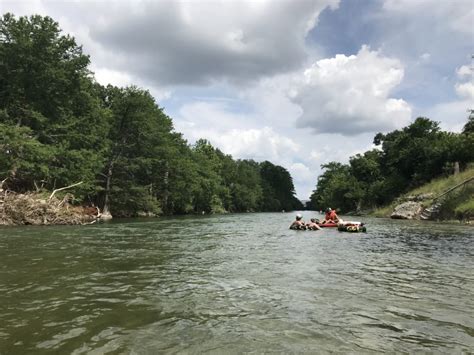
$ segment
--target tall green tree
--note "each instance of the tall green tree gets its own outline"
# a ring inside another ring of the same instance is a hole
[[[260,164],[260,171],[262,182],[263,195],[262,202],[262,209],[265,211],[278,211],[285,210],[289,211],[293,210],[302,209],[303,207],[302,203],[295,197],[295,191],[292,178],[289,172],[281,166],[275,165],[268,161],[265,161]]]
[[[104,152],[105,164],[102,175],[103,197],[103,210],[105,214],[112,209],[110,200],[114,198],[115,214],[122,215],[127,215],[136,211],[155,213],[160,212],[160,201],[164,196],[169,164],[169,148],[173,143],[173,128],[171,120],[156,104],[149,92],[135,87],[121,89],[110,86],[105,89],[104,101],[112,113],[110,127],[107,138],[107,147]]]
[[[15,18],[12,14],[4,14],[0,21],[0,121],[9,131],[28,132],[28,141],[36,144],[29,144],[30,150],[38,149],[37,154],[20,154],[23,163],[6,173],[10,177],[11,187],[18,189],[29,189],[39,183],[50,189],[76,182],[78,178],[84,182],[78,190],[83,197],[90,193],[94,193],[94,174],[101,169],[102,162],[100,153],[107,128],[103,118],[107,114],[101,110],[88,69],[89,57],[85,55],[72,37],[62,34],[58,24],[49,17],[36,16]],[[47,159],[36,159],[39,155],[43,157],[47,149]],[[16,127],[25,128],[19,131]],[[30,157],[37,162],[29,161]]]

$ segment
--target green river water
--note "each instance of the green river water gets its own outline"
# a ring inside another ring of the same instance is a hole
[[[213,216],[125,220],[91,226],[25,227],[0,227],[0,354],[86,354],[227,353],[357,353],[385,352],[474,353],[474,228],[458,225],[363,218],[369,228],[366,234],[350,234],[331,229],[319,231],[292,231],[287,229],[294,217],[294,213],[261,213]],[[314,215],[304,212],[305,220]]]

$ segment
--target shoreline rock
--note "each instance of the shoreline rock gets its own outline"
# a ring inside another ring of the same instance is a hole
[[[420,202],[408,201],[396,206],[390,217],[390,218],[395,219],[418,219],[420,215],[423,210],[423,207]]]

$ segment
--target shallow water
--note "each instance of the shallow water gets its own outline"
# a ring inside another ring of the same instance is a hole
[[[466,226],[366,218],[368,232],[364,234],[341,233],[333,229],[318,231],[292,231],[287,229],[294,216],[280,213],[263,213],[216,216],[132,220],[82,227],[18,227],[0,228],[0,354],[43,353],[80,354],[127,353],[140,354],[196,352],[224,353],[261,352],[296,353],[333,352],[432,352],[457,353],[474,352],[474,228]],[[305,211],[307,220],[312,214]]]

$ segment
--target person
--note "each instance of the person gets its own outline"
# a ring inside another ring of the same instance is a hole
[[[296,216],[296,218],[290,226],[289,228],[291,229],[295,229],[299,230],[302,229],[302,230],[306,229],[306,225],[304,221],[302,220],[302,216],[299,212]]]
[[[321,228],[318,224],[319,222],[320,221],[314,218],[311,218],[311,222],[306,224],[306,227],[311,230],[320,230]]]
[[[336,213],[337,212],[329,207],[326,210],[325,219],[322,223],[324,224],[329,223],[338,223],[340,219]]]

